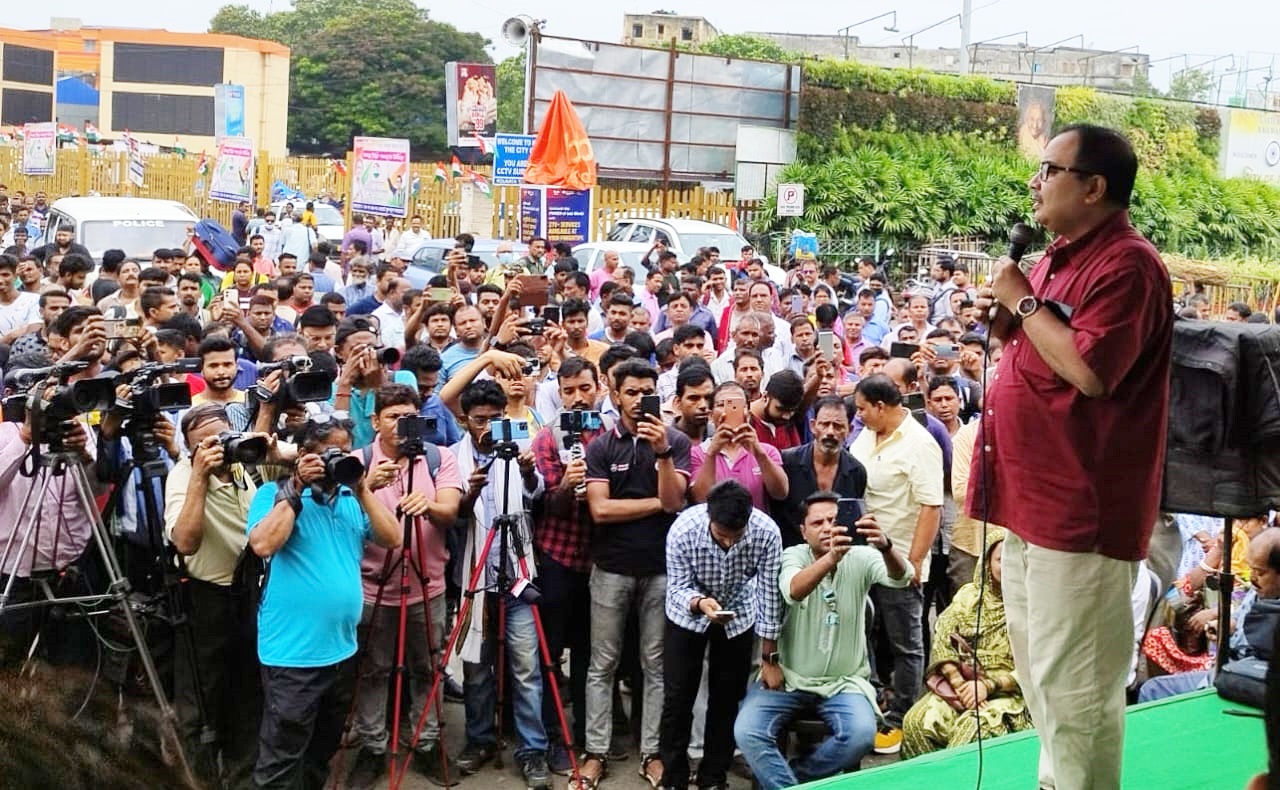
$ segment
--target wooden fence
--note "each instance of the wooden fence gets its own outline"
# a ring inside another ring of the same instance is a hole
[[[65,196],[97,194],[161,198],[180,201],[199,214],[229,225],[234,204],[207,199],[207,177],[197,172],[200,154],[158,154],[145,157],[144,185],[138,188],[128,181],[128,154],[112,151],[98,152],[86,147],[58,149],[55,173],[51,176],[28,176],[21,173],[21,148],[0,145],[0,183],[29,194],[42,189],[52,200]],[[519,219],[519,187],[492,187],[492,198],[485,200],[476,186],[462,179],[435,180],[435,163],[413,163],[410,172],[419,185],[408,215],[422,215],[425,229],[434,237],[453,237],[463,230],[464,214],[471,232],[501,238],[517,238]],[[595,218],[591,240],[603,240],[616,219],[623,216],[698,218],[729,226],[734,211],[750,210],[751,206],[736,207],[732,192],[713,192],[694,186],[667,190],[597,187],[594,196]],[[276,181],[312,197],[323,195],[342,196],[350,193],[350,179],[332,159],[269,156],[264,151],[259,157],[254,189],[260,205],[265,205]],[[487,178],[492,171],[486,166],[473,168]],[[349,154],[345,173],[352,170]]]

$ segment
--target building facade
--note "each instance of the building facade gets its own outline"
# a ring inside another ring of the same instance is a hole
[[[0,28],[0,127],[17,127],[27,123],[47,122],[54,120],[56,69],[56,49],[49,37],[20,31]]]
[[[623,32],[621,42],[626,45],[667,47],[672,39],[683,45],[693,46],[715,38],[719,33],[704,17],[684,16],[672,13],[655,12],[648,14],[624,14]]]
[[[0,42],[40,40],[54,52],[56,64],[52,77],[57,86],[57,122],[83,129],[91,123],[105,140],[119,139],[127,131],[139,139],[161,146],[213,152],[220,136],[250,137],[257,148],[275,155],[285,155],[289,94],[290,50],[282,44],[227,35],[81,26],[75,19],[54,19],[49,31],[0,31]]]

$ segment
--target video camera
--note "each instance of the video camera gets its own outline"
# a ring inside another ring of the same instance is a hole
[[[182,358],[173,363],[147,363],[129,372],[116,375],[113,385],[126,384],[131,388],[128,400],[116,399],[115,408],[132,417],[154,416],[163,411],[177,411],[191,406],[190,386],[187,382],[154,383],[159,377],[176,374],[197,373],[201,368],[201,360],[197,358]]]
[[[356,486],[364,474],[364,467],[359,459],[336,447],[329,447],[319,454],[325,467],[324,486],[329,487],[335,484],[342,484],[352,488]]]
[[[21,370],[10,370],[4,379],[5,388],[13,390],[12,396],[4,398],[4,420],[14,424],[26,421],[28,413],[36,417],[36,421],[49,427],[55,434],[58,429],[53,428],[78,415],[93,411],[104,411],[115,402],[116,374],[106,374],[68,384],[69,377],[88,369],[88,362],[75,361],[42,367],[31,367]],[[41,443],[58,444],[56,437],[32,426],[32,433]],[[55,392],[48,393],[51,386]]]
[[[574,410],[572,411],[565,411],[560,414],[560,430],[566,434],[579,434],[585,431],[599,430],[603,425],[600,412],[596,411]]]
[[[425,451],[424,446],[429,441],[429,437],[437,433],[438,423],[436,418],[417,415],[405,415],[397,420],[397,438],[399,452],[405,456],[414,457],[423,455]]]
[[[284,371],[286,378],[282,390],[287,402],[300,403],[327,401],[332,395],[332,377],[324,372],[314,369],[314,361],[309,355],[296,355],[277,362],[258,366],[258,373],[260,378],[278,370]],[[266,397],[261,400],[274,400]]]

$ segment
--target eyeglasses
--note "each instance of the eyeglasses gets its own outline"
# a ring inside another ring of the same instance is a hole
[[[1057,165],[1046,161],[1041,163],[1036,177],[1041,181],[1047,181],[1060,172],[1066,172],[1075,173],[1084,176],[1088,176],[1101,175],[1095,171],[1092,171],[1074,167]]]
[[[474,426],[479,428],[489,426],[494,420],[501,419],[501,415],[493,416],[469,415],[466,418],[469,423]]]

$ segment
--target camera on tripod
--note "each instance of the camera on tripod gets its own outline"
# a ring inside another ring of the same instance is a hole
[[[217,435],[217,440],[223,449],[224,466],[234,462],[253,465],[262,463],[267,457],[269,450],[269,442],[265,437],[258,435],[252,435],[241,432],[225,431]]]
[[[437,432],[438,422],[436,418],[417,415],[406,415],[399,418],[397,422],[397,442],[399,451],[401,455],[413,457],[420,456],[426,452],[424,448],[430,437]]]
[[[586,431],[600,430],[603,424],[599,411],[574,410],[562,412],[560,416],[560,428],[563,433],[570,434],[579,434]]]
[[[295,355],[280,361],[258,366],[258,373],[260,378],[278,370],[284,371],[286,378],[281,391],[288,402],[299,403],[326,401],[332,396],[332,377],[324,372],[313,370],[313,361],[309,355]],[[396,349],[388,349],[394,353]]]
[[[69,377],[88,368],[89,362],[73,361],[42,368],[12,370],[4,377],[4,386],[15,393],[3,399],[3,420],[13,422],[22,422],[26,420],[28,412],[33,409],[48,423],[62,423],[80,414],[108,409],[115,399],[115,375],[109,375],[68,383]],[[54,386],[54,392],[48,393],[49,386]]]
[[[323,482],[326,488],[338,483],[354,489],[364,474],[364,467],[359,459],[336,447],[329,447],[319,454],[325,466],[325,476]]]
[[[127,384],[131,391],[127,401],[115,400],[115,407],[131,417],[154,416],[161,412],[182,410],[191,406],[191,396],[189,384],[184,382],[155,383],[157,379],[168,375],[199,372],[202,362],[197,358],[183,358],[171,363],[148,363],[126,373],[117,374],[112,385]]]

